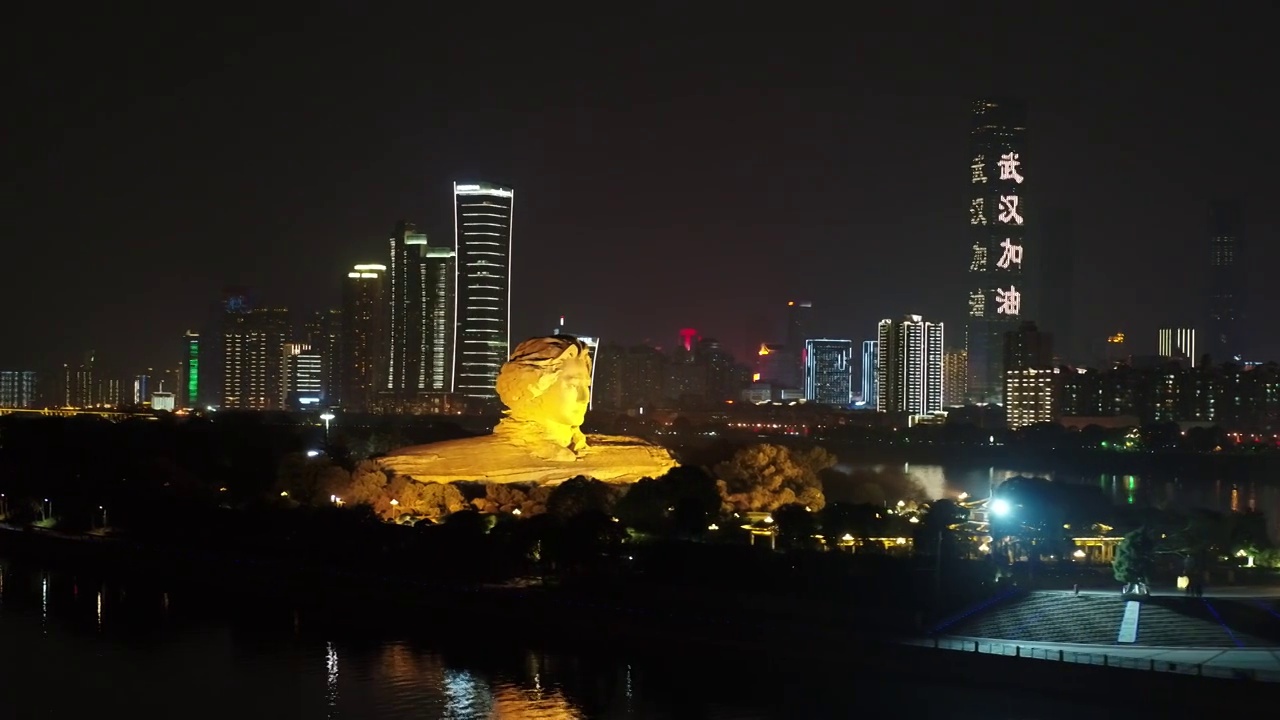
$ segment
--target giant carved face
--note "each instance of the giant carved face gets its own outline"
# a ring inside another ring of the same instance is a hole
[[[585,357],[579,357],[565,362],[556,381],[541,398],[544,411],[552,422],[577,427],[583,423],[590,399],[590,371]]]
[[[590,399],[591,361],[585,344],[573,338],[563,337],[529,339],[518,346],[499,374],[497,388],[500,398],[508,406],[510,415],[518,419],[540,423],[578,427],[583,423]]]

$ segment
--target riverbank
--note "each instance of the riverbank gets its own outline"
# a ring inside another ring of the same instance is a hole
[[[705,654],[708,663],[720,657],[758,657],[767,664],[846,666],[852,671],[882,673],[999,689],[1015,687],[1068,697],[1080,687],[1141,687],[1140,696],[1158,698],[1157,706],[1200,707],[1206,699],[1251,698],[1256,691],[1252,684],[1207,678],[1176,677],[1127,669],[1081,666],[988,655],[974,655],[899,645],[892,639],[908,620],[851,609],[843,617],[803,588],[795,588],[787,597],[750,590],[726,597],[634,582],[538,581],[504,584],[410,581],[405,578],[325,569],[323,565],[291,566],[260,559],[230,558],[38,531],[0,530],[0,554],[17,562],[99,575],[110,574],[164,583],[203,597],[211,605],[230,606],[245,614],[290,608],[302,632],[346,633],[355,637],[389,633],[455,643],[497,642],[514,636],[550,649],[595,647],[634,648],[656,653]]]

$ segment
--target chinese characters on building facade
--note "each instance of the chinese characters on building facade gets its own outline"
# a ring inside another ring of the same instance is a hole
[[[1023,249],[1021,238],[1005,237],[1000,244],[1002,254],[996,265],[1000,270],[1022,269]],[[1020,315],[1021,305],[1021,294],[1012,283],[1007,289],[1001,286],[997,287],[995,301],[998,314],[1015,317]],[[1020,211],[1020,197],[1015,194],[1000,194],[999,199],[1000,212],[997,218],[1000,224],[1022,226],[1025,221]],[[1011,151],[1001,154],[997,163],[1000,172],[999,179],[1020,185],[1025,179],[1018,169],[1021,165],[1020,153]]]
[[[1026,128],[1026,103],[1013,98],[981,98],[974,101],[968,168],[971,180],[968,206],[969,244],[971,251],[968,270],[971,283],[967,299],[967,315],[965,344],[969,402],[1001,403],[1003,392],[1003,341],[1005,332],[1022,320],[1024,299],[1028,300],[1023,271],[1027,259],[1024,236],[1029,217],[1025,189],[1024,143]]]

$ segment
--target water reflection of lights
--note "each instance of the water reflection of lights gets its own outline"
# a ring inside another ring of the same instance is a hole
[[[42,632],[47,635],[48,603],[49,579],[47,574],[42,574],[41,579],[42,595],[41,599],[42,611]]]
[[[98,630],[101,631],[103,624],[103,593],[100,589],[96,596],[97,626]]]
[[[446,718],[492,717],[493,713],[490,693],[471,673],[461,670],[445,669],[443,675],[443,688],[446,698]]]
[[[339,666],[338,655],[332,642],[328,642],[326,649],[327,687],[327,698],[329,706],[331,709],[330,717],[335,717],[334,713],[336,709],[338,697],[338,680]]]

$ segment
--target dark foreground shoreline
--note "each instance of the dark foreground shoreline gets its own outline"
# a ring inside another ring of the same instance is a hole
[[[558,582],[494,585],[459,583],[426,584],[402,578],[333,570],[320,564],[305,567],[119,542],[5,528],[0,531],[0,555],[14,562],[98,577],[123,578],[172,586],[244,615],[290,612],[302,629],[343,633],[356,637],[392,632],[450,642],[494,642],[514,636],[547,649],[632,648],[650,653],[703,654],[711,664],[718,658],[759,658],[759,662],[796,667],[841,665],[855,671],[988,688],[993,692],[1011,688],[1078,700],[1082,689],[1119,708],[1136,705],[1149,713],[1160,707],[1184,713],[1191,708],[1248,707],[1272,696],[1276,688],[1270,684],[948,651],[897,644],[902,618],[867,617],[865,612],[851,612],[847,621],[817,620],[803,609],[815,600],[798,590],[783,612],[761,615],[734,598],[705,598],[695,608],[686,596],[663,589]]]

